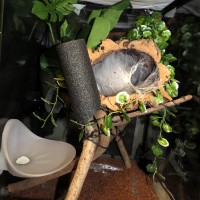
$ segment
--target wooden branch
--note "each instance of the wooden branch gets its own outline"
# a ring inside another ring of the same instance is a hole
[[[44,183],[51,180],[59,177],[66,174],[71,172],[74,166],[75,162],[75,160],[74,160],[67,166],[63,169],[57,172],[50,175],[45,176],[41,177],[25,179],[25,180],[10,184],[7,186],[8,192],[12,193],[17,192],[33,187]]]
[[[72,179],[72,181],[69,187],[65,200],[77,200],[80,194],[83,184],[85,180],[90,167],[90,165],[94,157],[97,146],[96,144],[89,140],[85,140],[83,144],[83,147],[79,161],[74,175]],[[95,129],[93,126],[88,126],[87,129],[88,134],[90,135]],[[99,143],[98,142],[98,138],[94,138],[95,142]]]
[[[147,109],[147,112],[143,113],[139,111],[136,111],[128,113],[128,115],[131,119],[132,118],[138,117],[150,114],[156,111],[162,110],[169,107],[173,107],[181,104],[185,102],[189,101],[193,99],[193,96],[191,95],[186,95],[188,96],[184,96],[175,100],[168,102],[164,104],[161,104],[156,107],[152,107]],[[119,115],[112,117],[114,127],[115,126],[119,126],[124,124],[128,122],[125,120],[121,120],[120,116]]]
[[[119,135],[120,130],[123,130],[128,123],[127,121],[127,124],[125,124],[118,128],[118,127],[113,129],[113,133],[114,131],[116,136],[117,135],[115,138],[115,140],[119,149],[120,152],[125,164],[126,168],[130,168],[131,166],[131,164],[127,151],[121,138]]]

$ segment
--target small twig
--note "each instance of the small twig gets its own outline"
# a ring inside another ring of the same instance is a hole
[[[158,106],[156,107],[149,108],[148,107],[147,112],[143,113],[139,111],[135,111],[133,112],[127,113],[130,118],[133,118],[142,116],[150,114],[156,111],[162,110],[166,108],[167,107],[171,107],[176,106],[182,103],[189,101],[193,99],[193,96],[191,95],[186,95],[188,96],[184,96],[180,98],[166,103]],[[119,115],[115,116],[114,116],[112,120],[114,121],[113,125],[118,126],[118,125],[122,125],[123,123],[127,123],[126,122],[125,120],[121,121],[121,119]]]

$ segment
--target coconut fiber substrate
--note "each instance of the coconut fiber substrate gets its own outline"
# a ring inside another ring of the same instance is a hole
[[[79,200],[158,200],[151,181],[147,175],[140,169],[138,167],[135,161],[131,161],[132,168],[126,169],[123,161],[119,159],[101,157],[94,161],[91,165],[89,172],[85,181],[80,195]]]

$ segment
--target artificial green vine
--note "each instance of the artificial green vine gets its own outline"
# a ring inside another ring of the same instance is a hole
[[[42,129],[50,118],[52,123],[55,126],[57,126],[56,122],[54,118],[54,110],[58,102],[59,101],[60,101],[64,104],[63,100],[62,99],[59,95],[59,87],[55,85],[48,82],[46,82],[49,86],[55,88],[56,90],[54,101],[55,102],[52,102],[48,99],[46,98],[42,98],[41,96],[41,100],[45,103],[51,106],[51,110],[50,111],[46,117],[47,118],[42,118],[34,112],[33,113],[34,116],[38,119],[43,122],[42,126],[41,127]]]
[[[175,114],[171,111],[169,109],[165,109],[163,110],[158,112],[154,112],[150,117],[153,126],[159,127],[160,130],[159,133],[156,144],[152,145],[151,149],[155,157],[152,163],[147,165],[146,168],[148,172],[153,173],[153,182],[155,179],[155,175],[157,175],[163,179],[165,178],[158,172],[157,162],[158,158],[162,156],[163,154],[162,146],[164,148],[169,146],[169,143],[167,139],[163,137],[163,132],[170,133],[172,132],[172,128],[170,124],[167,121],[167,119],[168,115],[174,117],[175,117]],[[175,108],[174,111],[175,112],[176,112]]]

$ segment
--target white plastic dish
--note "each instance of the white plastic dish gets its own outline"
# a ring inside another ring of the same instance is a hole
[[[26,178],[39,177],[51,174],[61,170],[67,166],[74,158],[76,154],[76,150],[71,144],[59,141],[56,141],[42,138],[37,136],[33,133],[22,123],[16,119],[11,119],[7,121],[2,134],[2,140],[0,156],[0,174],[5,170],[15,176],[22,177]],[[31,161],[26,164],[17,164],[16,161],[23,157],[26,157]]]

